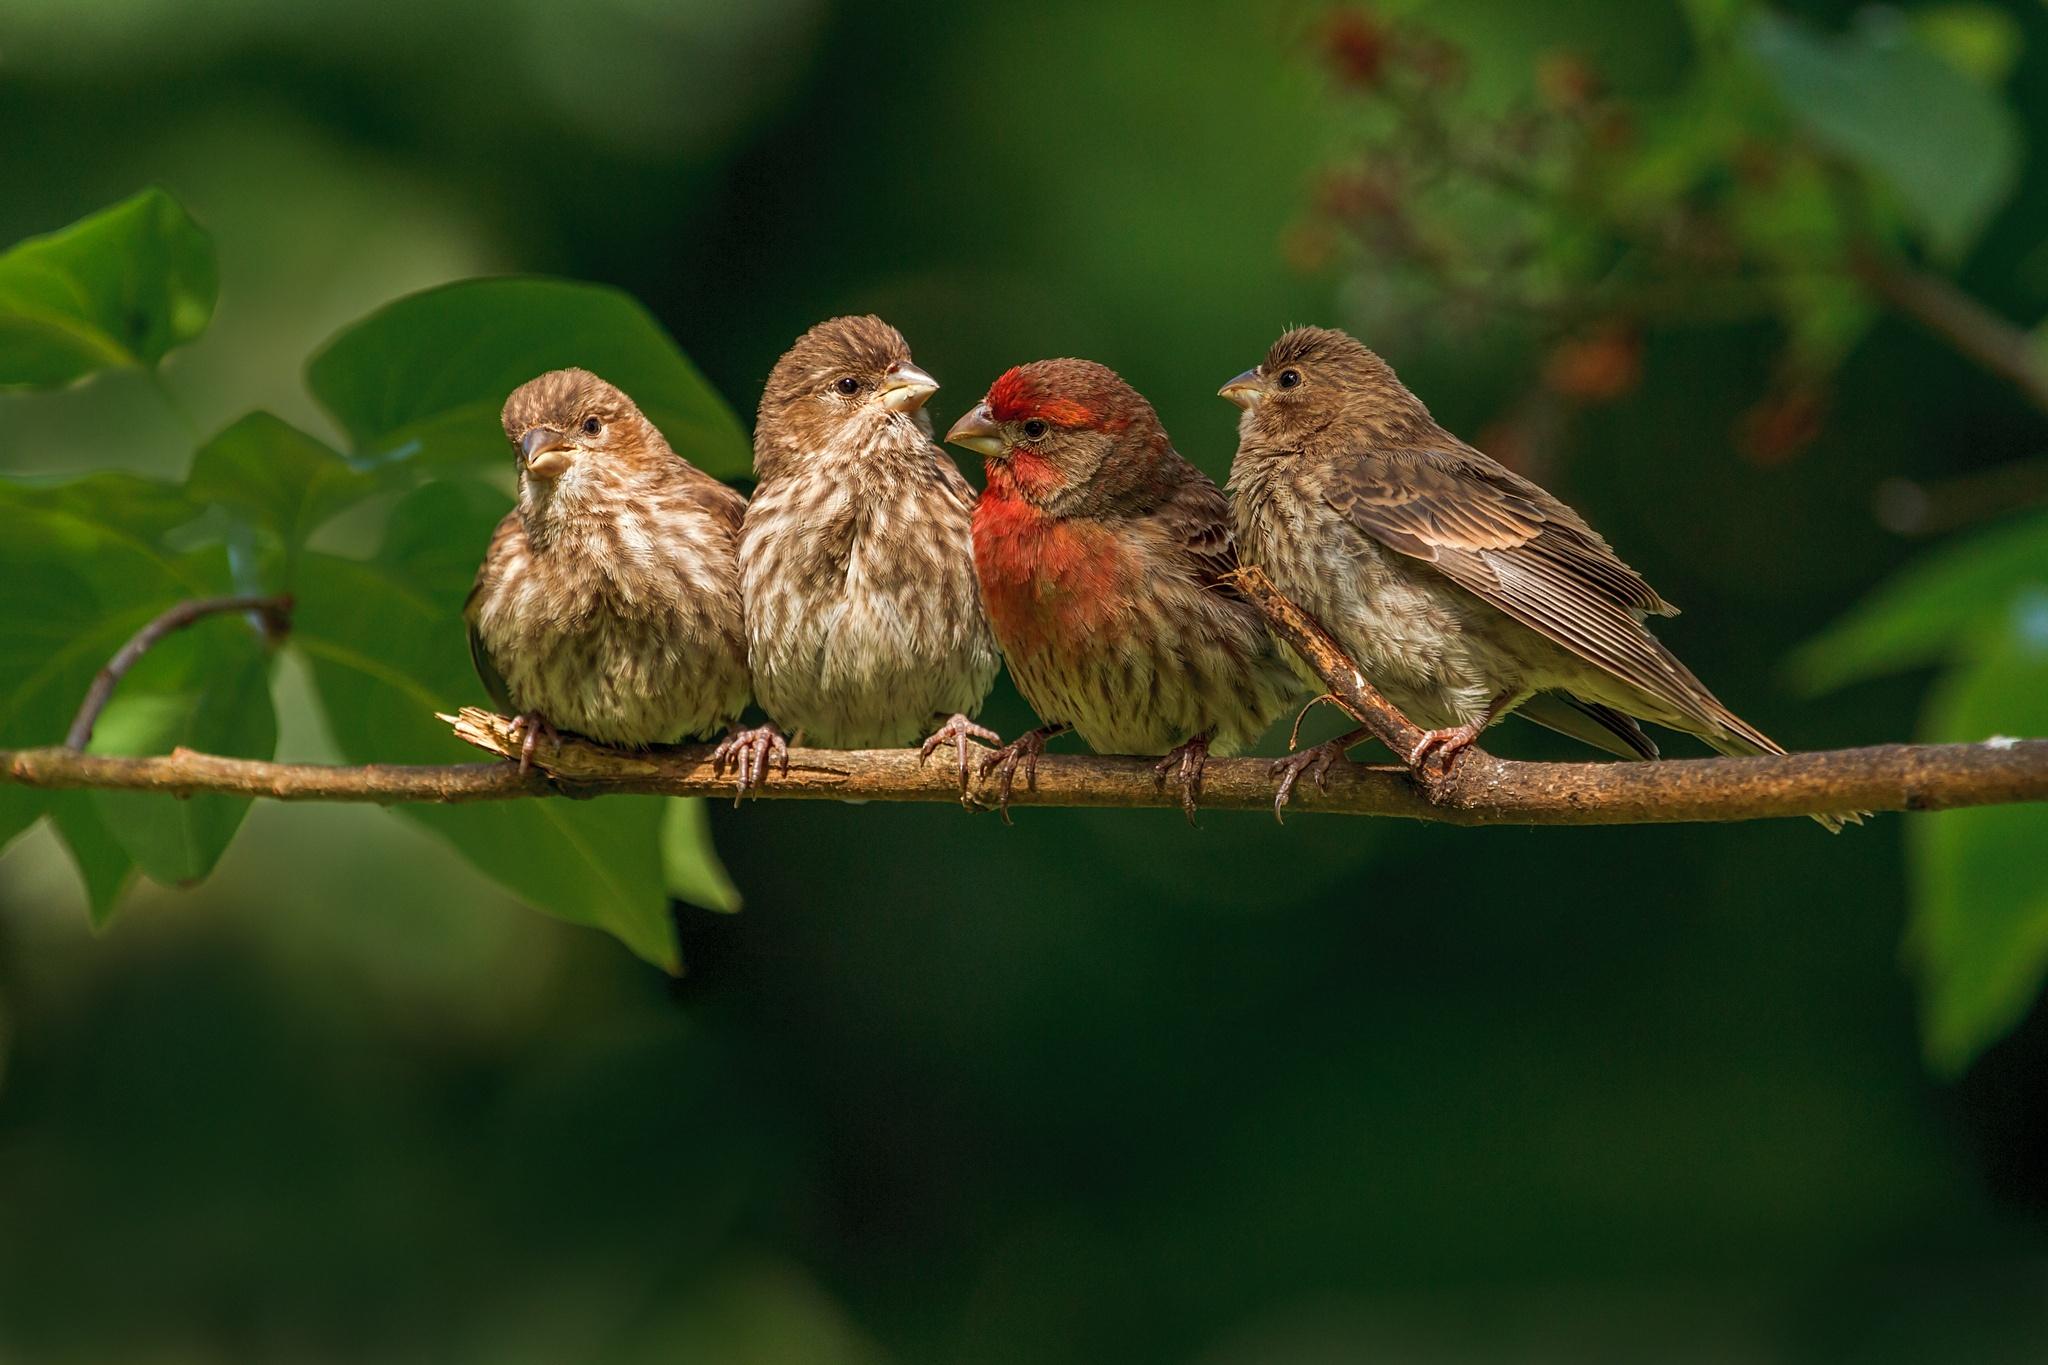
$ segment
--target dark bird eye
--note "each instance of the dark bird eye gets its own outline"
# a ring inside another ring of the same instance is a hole
[[[582,422],[582,429],[585,434],[594,436],[600,433],[603,424],[597,416],[589,416]]]
[[[1297,386],[1301,380],[1301,376],[1298,370],[1292,369],[1287,369],[1280,374],[1278,383],[1282,389],[1290,389]]]
[[[1023,425],[1023,431],[1028,439],[1037,440],[1045,436],[1048,430],[1048,425],[1045,421],[1035,418],[1026,421]]]
[[[839,393],[851,396],[859,390],[859,381],[848,375],[837,380],[835,386]]]

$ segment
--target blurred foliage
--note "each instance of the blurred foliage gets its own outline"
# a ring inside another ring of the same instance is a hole
[[[11,1360],[1418,1360],[2037,1361],[2048,1347],[2048,1013],[2035,996],[2044,843],[1998,811],[1884,820],[1830,840],[1803,821],[1716,827],[1469,832],[1347,820],[1031,811],[1011,830],[943,808],[549,803],[620,818],[615,892],[528,850],[544,830],[481,836],[369,809],[256,804],[200,889],[161,889],[222,839],[227,809],[185,821],[1,789],[0,1095],[0,1354]],[[46,662],[0,679],[0,744],[57,739],[94,668],[169,600],[251,584],[300,592],[299,632],[275,651],[234,618],[168,640],[108,713],[101,744],[161,745],[250,659],[267,674],[282,757],[460,757],[421,717],[475,692],[453,617],[507,487],[492,412],[517,365],[601,356],[722,474],[744,465],[725,406],[692,407],[688,363],[742,411],[789,339],[823,315],[874,309],[900,325],[941,381],[941,422],[1006,365],[1043,354],[1098,356],[1154,399],[1182,451],[1220,475],[1235,431],[1214,391],[1292,321],[1335,321],[1384,350],[1451,427],[1538,472],[1686,611],[1664,634],[1737,710],[1796,747],[2039,729],[2029,661],[2030,502],[2048,494],[2037,409],[1840,266],[1850,245],[2027,328],[2048,311],[2048,175],[2048,6],[1819,0],[1505,6],[1482,0],[1349,7],[1059,0],[1037,7],[540,0],[334,7],[152,0],[18,0],[0,10],[0,243],[41,235],[159,183],[128,225],[168,231],[182,202],[218,244],[218,306],[201,336],[3,401],[0,659]],[[1447,266],[1425,269],[1349,190],[1385,169]],[[689,965],[673,982],[599,936],[509,909],[515,897],[612,928]],[[1439,147],[1354,71],[1381,71]],[[987,718],[1007,733],[1029,722],[1006,686]],[[1508,752],[1569,753],[1504,726]],[[212,301],[211,264],[176,287]]]

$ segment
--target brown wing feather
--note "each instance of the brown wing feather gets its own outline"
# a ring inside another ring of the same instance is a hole
[[[1776,747],[1726,709],[1682,663],[1642,627],[1639,613],[1674,614],[1674,610],[1576,514],[1542,489],[1469,448],[1361,452],[1338,461],[1331,473],[1327,498],[1354,526],[1389,547],[1435,566],[1454,582],[1530,628],[1674,709],[1764,746]]]
[[[1240,567],[1231,531],[1231,509],[1226,497],[1209,478],[1193,466],[1187,464],[1184,478],[1174,486],[1153,514],[1201,585],[1243,598],[1230,576]]]

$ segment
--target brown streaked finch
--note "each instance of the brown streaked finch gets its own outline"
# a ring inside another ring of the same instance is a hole
[[[1100,753],[1166,756],[1156,767],[1160,785],[1177,768],[1184,812],[1193,820],[1207,754],[1226,754],[1257,739],[1300,688],[1256,609],[1227,579],[1236,569],[1227,502],[1214,483],[1176,452],[1150,404],[1110,369],[1091,361],[1057,358],[1006,371],[947,438],[984,455],[988,479],[974,516],[975,561],[985,603],[1015,682],[1045,724],[983,761],[983,775],[999,769],[1004,813],[1020,761],[1029,786],[1046,739],[1071,728]]]
[[[1307,326],[1282,335],[1260,365],[1225,384],[1220,394],[1244,410],[1230,483],[1240,553],[1331,632],[1376,688],[1427,732],[1405,759],[1418,770],[1433,759],[1444,773],[1488,726],[1512,712],[1630,759],[1658,756],[1639,720],[1692,734],[1725,755],[1778,754],[1786,751],[1729,710],[1643,625],[1646,617],[1676,612],[1565,503],[1447,432],[1381,358],[1344,332]],[[1276,764],[1281,783],[1276,809],[1305,770],[1321,781],[1336,756],[1365,735],[1357,731]],[[1847,816],[1815,817],[1835,830]]]
[[[965,792],[971,739],[999,742],[997,735],[973,722],[1001,663],[976,590],[971,547],[972,490],[951,458],[934,443],[924,403],[939,386],[914,363],[903,335],[877,317],[834,318],[810,328],[776,364],[764,389],[755,434],[756,485],[741,532],[738,552],[755,697],[771,722],[722,746],[760,778],[774,755],[787,767],[787,732],[829,748],[896,747],[923,738],[922,757],[951,742]]]
[[[586,370],[566,369],[543,375],[515,390],[503,408],[502,424],[518,455],[518,502],[496,530],[465,607],[472,658],[494,702],[517,715],[522,771],[530,766],[538,739],[567,730],[602,743],[631,747],[707,735],[736,720],[749,698],[735,549],[745,498],[680,458],[626,394]]]

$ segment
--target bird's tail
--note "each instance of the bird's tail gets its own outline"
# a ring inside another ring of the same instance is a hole
[[[1725,756],[1785,755],[1787,750],[1716,702],[1710,716],[1704,717],[1714,728],[1702,728],[1696,732],[1703,741]],[[1817,814],[1812,817],[1831,833],[1840,833],[1846,825],[1862,823],[1868,811],[1847,811],[1837,813]]]

